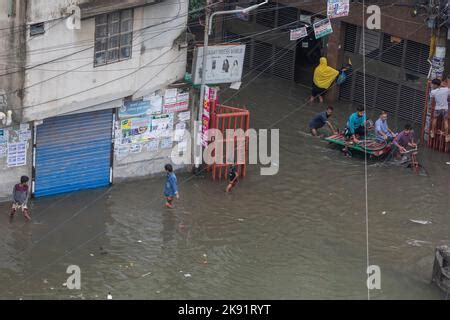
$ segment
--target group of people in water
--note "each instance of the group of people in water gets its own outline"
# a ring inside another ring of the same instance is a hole
[[[372,121],[366,119],[364,107],[358,106],[355,112],[351,114],[348,118],[345,129],[342,133],[348,144],[357,144],[366,137],[368,131],[374,130],[375,135],[375,139],[379,142],[393,143],[397,148],[396,156],[399,156],[408,152],[413,149],[417,149],[417,145],[415,141],[414,134],[411,124],[406,124],[403,131],[396,133],[390,129],[387,122],[388,114],[384,111],[382,111],[374,125]],[[326,110],[317,114],[309,123],[309,127],[310,131],[313,136],[318,136],[318,130],[326,125],[333,135],[340,134],[331,122],[330,119],[333,113],[334,109],[332,106],[328,106]]]
[[[412,149],[417,149],[413,130],[411,124],[406,124],[403,131],[396,133],[390,129],[387,123],[388,114],[383,111],[380,115],[378,120],[373,125],[372,121],[366,119],[364,108],[360,105],[356,111],[349,116],[343,134],[347,145],[360,143],[360,139],[365,139],[367,132],[373,129],[375,134],[375,139],[380,142],[392,143],[397,147],[395,153],[397,158],[402,154],[408,153]],[[430,137],[433,138],[437,134],[445,136],[445,142],[450,142],[450,137],[448,129],[448,101],[450,97],[450,74],[445,82],[435,78],[431,83],[432,89],[430,93],[432,112],[432,118],[430,130]],[[339,71],[329,66],[325,57],[321,57],[319,65],[315,68],[313,77],[312,92],[310,103],[317,99],[323,104],[325,94],[331,87],[334,84],[340,85],[346,81],[347,73],[351,71],[352,66],[351,61],[340,69]],[[332,106],[328,106],[326,110],[318,114],[310,121],[309,126],[310,131],[313,136],[317,136],[320,128],[327,126],[334,136],[339,133],[329,120],[334,110]],[[437,125],[438,119],[442,119],[442,124],[443,130],[438,130]]]

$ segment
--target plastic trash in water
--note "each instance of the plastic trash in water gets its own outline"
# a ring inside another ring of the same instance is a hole
[[[188,278],[192,276],[191,275],[190,273],[186,273],[185,275],[184,273],[184,277]]]
[[[383,210],[382,215],[384,215],[388,212],[384,211]]]
[[[420,224],[424,225],[431,224],[433,223],[431,221],[423,220],[416,220],[410,219],[411,222]]]

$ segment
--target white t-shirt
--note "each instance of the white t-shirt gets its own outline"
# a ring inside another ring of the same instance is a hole
[[[443,87],[439,87],[439,88],[432,90],[430,96],[435,99],[436,103],[435,110],[444,110],[448,109],[448,97],[450,96],[450,92],[449,88]]]

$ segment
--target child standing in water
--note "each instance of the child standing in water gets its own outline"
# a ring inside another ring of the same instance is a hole
[[[21,209],[23,214],[28,221],[32,220],[29,214],[28,206],[27,206],[29,198],[29,189],[28,184],[29,178],[26,176],[21,176],[20,183],[15,185],[13,189],[13,195],[12,193],[13,202],[11,211],[10,216],[13,217],[17,210],[17,209]]]
[[[175,196],[179,200],[179,196],[177,180],[175,173],[173,172],[173,168],[171,164],[167,164],[166,163],[165,168],[167,175],[164,192],[164,194],[166,198],[166,207],[169,208],[173,208],[173,202]]]
[[[236,170],[236,168],[233,164],[233,166],[231,166],[229,170],[228,177],[229,182],[225,192],[230,192],[233,187],[237,184],[238,174]]]

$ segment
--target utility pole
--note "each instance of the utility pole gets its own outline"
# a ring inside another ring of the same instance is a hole
[[[240,9],[212,12],[211,8],[212,0],[207,0],[205,11],[204,41],[203,47],[202,64],[202,70],[201,83],[198,116],[197,124],[198,124],[197,130],[197,134],[195,136],[196,141],[195,154],[195,168],[194,172],[198,174],[200,166],[202,163],[203,158],[202,155],[203,151],[202,144],[202,123],[204,103],[206,80],[207,55],[209,39],[209,35],[211,34],[212,30],[213,19],[215,16],[228,14],[243,13],[247,13],[263,5],[268,3],[268,0],[258,4],[253,5],[244,9]]]
[[[195,163],[195,171],[197,174],[202,163],[203,154],[202,141],[202,123],[205,91],[206,79],[207,54],[209,38],[210,20],[212,0],[206,0],[205,15],[204,38],[203,50],[202,63],[202,71],[200,92],[199,107],[198,113],[197,124],[198,125],[195,137],[196,141],[195,158],[194,165]]]

